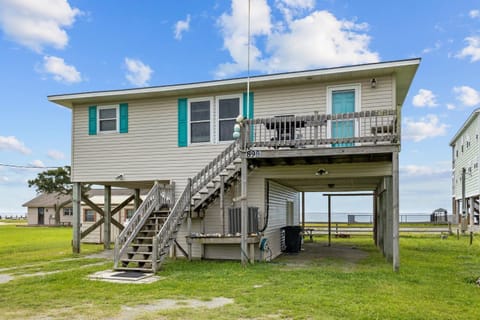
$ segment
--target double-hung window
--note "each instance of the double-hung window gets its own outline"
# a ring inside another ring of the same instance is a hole
[[[73,208],[71,207],[64,207],[63,211],[63,215],[66,216],[73,216]]]
[[[118,106],[104,106],[98,108],[98,124],[99,132],[117,132],[118,124]]]
[[[95,215],[95,211],[90,209],[85,209],[84,212],[84,222],[95,222],[96,219]]]
[[[241,113],[240,109],[241,103],[241,96],[228,96],[224,97],[219,97],[217,101],[218,135],[218,142],[229,141],[233,140],[233,129],[236,121],[236,117]]]
[[[189,101],[189,109],[190,131],[190,143],[211,142],[211,99],[195,99]]]

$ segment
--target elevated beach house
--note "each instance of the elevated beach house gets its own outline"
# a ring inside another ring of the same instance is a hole
[[[480,109],[475,109],[451,140],[450,145],[452,149],[452,210],[455,221],[460,223],[462,231],[470,230],[477,233],[480,229],[480,211],[479,207],[480,201],[480,176],[479,172],[480,152],[480,144],[479,140],[480,130]]]
[[[276,258],[281,252],[283,226],[299,226],[302,192],[335,192],[370,191],[374,198],[374,242],[397,270],[399,266],[398,218],[399,212],[398,155],[400,151],[401,108],[421,59],[395,61],[214,81],[134,89],[92,92],[48,96],[49,100],[72,110],[72,180],[74,184],[73,219],[74,232],[73,247],[77,252],[80,248],[80,184],[88,183],[105,186],[103,218],[105,246],[109,247],[111,216],[109,205],[112,187],[134,189],[149,188],[150,192],[138,206],[129,224],[122,229],[115,242],[115,268],[156,272],[167,254],[183,255],[189,258],[218,259],[238,259],[244,262]],[[237,141],[232,136],[234,130],[239,130]]]

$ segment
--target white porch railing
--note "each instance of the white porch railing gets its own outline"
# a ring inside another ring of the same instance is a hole
[[[384,143],[398,144],[400,140],[400,131],[396,110],[387,109],[383,110],[367,111],[338,114],[319,114],[295,116],[289,115],[265,118],[245,119],[246,135],[246,148],[260,148],[265,147],[270,148],[289,147],[293,148],[298,147],[352,146],[358,143],[364,145]]]

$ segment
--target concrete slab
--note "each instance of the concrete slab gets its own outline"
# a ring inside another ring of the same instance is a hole
[[[103,271],[100,271],[88,276],[88,279],[92,280],[96,280],[110,282],[118,283],[139,284],[144,284],[153,283],[160,280],[164,279],[164,277],[157,276],[153,274],[147,273],[136,272],[126,271],[122,271],[107,270]]]

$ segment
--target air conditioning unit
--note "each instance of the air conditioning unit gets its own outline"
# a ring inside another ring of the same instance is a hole
[[[228,208],[229,226],[229,233],[232,234],[241,233],[241,208]],[[247,233],[257,233],[259,228],[258,227],[258,211],[259,213],[258,207],[248,207],[248,224]]]

